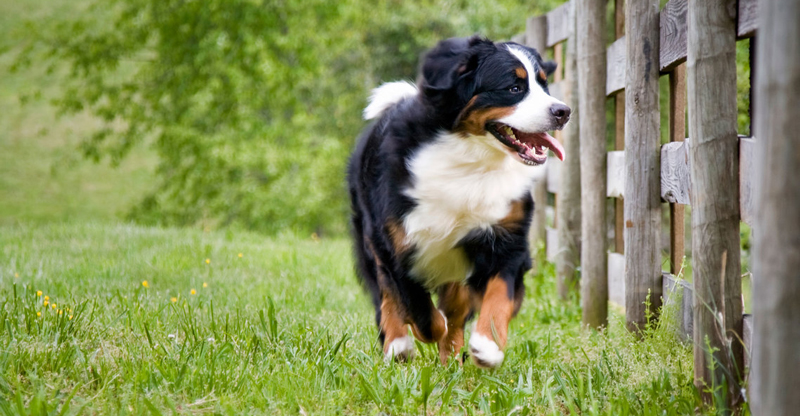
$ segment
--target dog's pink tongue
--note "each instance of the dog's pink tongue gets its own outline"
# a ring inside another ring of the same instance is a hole
[[[544,146],[552,150],[556,157],[563,161],[565,157],[565,151],[563,147],[559,141],[550,135],[546,131],[541,133],[536,133],[535,138],[539,141],[543,142]]]

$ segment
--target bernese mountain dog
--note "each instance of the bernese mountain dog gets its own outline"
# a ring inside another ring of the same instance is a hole
[[[376,119],[360,136],[348,168],[348,182],[352,208],[352,229],[358,274],[371,295],[385,359],[411,359],[415,345],[407,330],[423,343],[437,342],[443,365],[451,355],[461,361],[465,325],[476,312],[478,316],[469,340],[469,354],[479,367],[497,367],[503,362],[509,322],[519,309],[524,295],[523,276],[532,265],[527,238],[533,206],[530,190],[536,166],[545,163],[548,149],[563,161],[564,147],[546,131],[561,129],[569,119],[570,108],[548,94],[547,76],[555,70],[555,62],[544,62],[536,50],[513,42],[497,43],[478,37],[446,39],[425,54],[416,86],[405,82],[389,82],[375,89],[364,112],[365,119]],[[438,307],[431,298],[432,291],[438,294]]]

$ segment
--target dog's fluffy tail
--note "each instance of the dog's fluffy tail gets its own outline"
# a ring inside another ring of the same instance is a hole
[[[398,81],[396,82],[385,83],[377,88],[373,89],[372,93],[370,97],[368,106],[363,110],[363,116],[365,120],[373,119],[379,116],[385,111],[405,98],[413,96],[417,94],[418,90],[415,85],[405,81]]]

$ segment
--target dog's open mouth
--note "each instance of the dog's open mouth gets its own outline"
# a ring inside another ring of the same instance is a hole
[[[538,165],[544,163],[547,158],[547,149],[550,149],[560,160],[564,161],[564,148],[557,140],[546,132],[530,133],[520,131],[502,123],[492,122],[487,125],[486,129],[496,137],[504,145],[517,152],[522,161],[529,165]]]

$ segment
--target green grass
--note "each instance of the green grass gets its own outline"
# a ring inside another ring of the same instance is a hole
[[[518,317],[512,323],[505,364],[495,371],[478,370],[473,364],[440,366],[434,346],[418,345],[416,360],[405,364],[383,362],[370,305],[354,276],[347,240],[315,240],[288,235],[270,238],[243,232],[203,232],[196,230],[148,228],[130,225],[56,224],[0,226],[0,375],[0,414],[166,414],[170,413],[263,414],[593,414],[690,414],[698,403],[692,384],[692,350],[676,341],[666,320],[638,342],[626,331],[619,315],[612,314],[610,327],[601,333],[581,329],[578,303],[557,301],[551,265],[527,277],[527,297]]]

